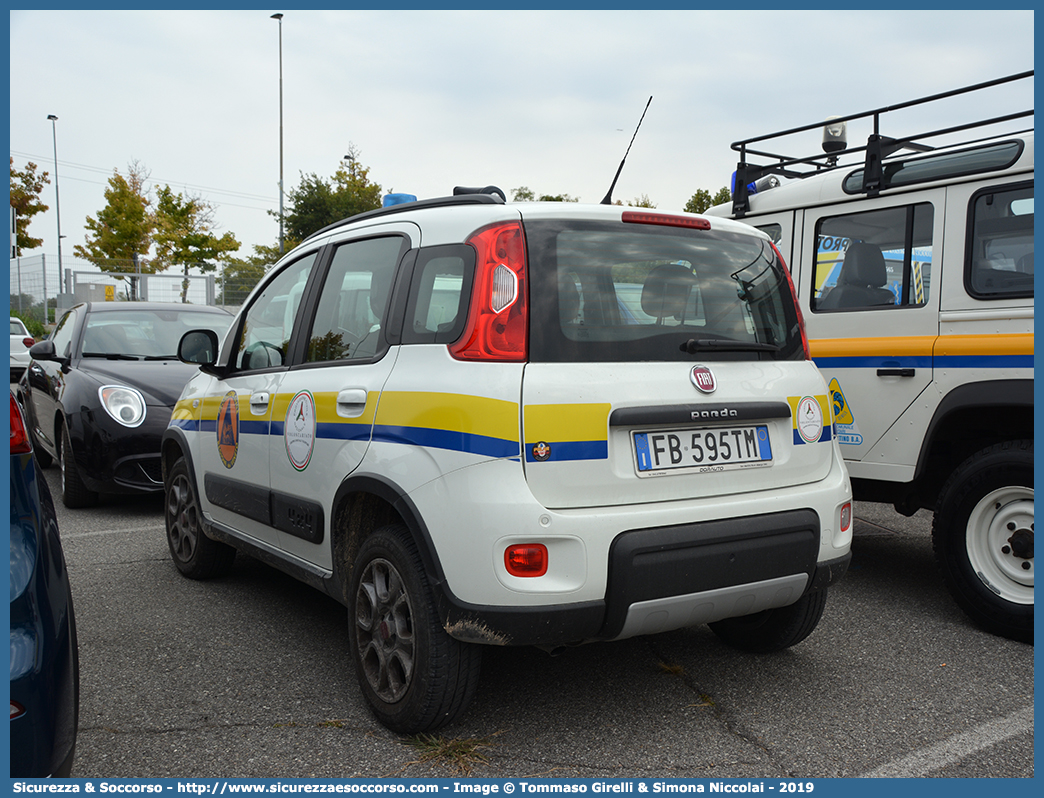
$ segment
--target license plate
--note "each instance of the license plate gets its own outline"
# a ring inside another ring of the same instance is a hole
[[[639,432],[632,432],[636,466],[640,475],[683,469],[704,473],[771,465],[772,454],[767,425],[754,425],[738,427]]]

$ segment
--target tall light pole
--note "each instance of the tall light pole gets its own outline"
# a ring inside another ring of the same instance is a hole
[[[279,133],[280,155],[279,194],[279,219],[280,223],[279,240],[279,249],[280,255],[284,255],[284,218],[283,161],[283,90],[282,67],[282,37],[281,30],[283,13],[276,13],[270,16],[279,22]]]
[[[56,201],[57,233],[58,237],[58,260],[59,274],[61,274],[62,264],[61,248],[60,215],[59,190],[58,179],[58,165],[56,143],[56,128],[55,123],[59,117],[52,114],[46,118],[52,122],[52,134],[54,149],[54,162]]]

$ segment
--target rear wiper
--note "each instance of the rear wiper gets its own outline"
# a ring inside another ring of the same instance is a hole
[[[103,358],[113,360],[139,360],[139,356],[130,355],[119,353],[84,352],[83,352],[81,357],[92,357]]]
[[[694,354],[700,351],[754,351],[779,352],[781,348],[777,345],[757,342],[745,342],[732,339],[708,338],[695,339],[691,338],[679,345],[681,351]]]

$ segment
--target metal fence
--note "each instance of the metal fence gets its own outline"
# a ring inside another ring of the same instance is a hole
[[[146,301],[216,305],[235,312],[256,282],[229,275],[227,279],[223,268],[210,275],[190,274],[186,276],[176,267],[157,274],[138,274],[132,261],[112,261],[105,265],[117,271],[102,271],[90,262],[65,258],[59,270],[57,258],[42,255],[10,259],[10,305],[12,313],[52,325],[64,310],[79,302],[92,301]]]

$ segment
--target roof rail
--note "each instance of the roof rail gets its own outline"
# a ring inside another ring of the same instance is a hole
[[[495,187],[491,186],[480,189],[465,189],[475,193],[462,193],[451,196],[434,198],[396,204],[369,211],[363,212],[330,224],[311,234],[304,240],[307,241],[343,226],[370,218],[398,213],[415,209],[459,205],[484,204],[504,204],[505,200],[502,191]],[[500,193],[489,193],[490,188]],[[455,192],[460,189],[456,187]]]
[[[733,192],[733,215],[739,219],[750,210],[749,195],[749,185],[769,175],[778,175],[791,178],[801,178],[838,166],[838,157],[842,154],[865,153],[862,191],[869,196],[878,196],[882,185],[882,161],[902,149],[925,152],[935,148],[923,142],[927,139],[1033,116],[1032,109],[897,138],[881,135],[880,120],[884,114],[1033,77],[1034,71],[1030,70],[993,80],[889,106],[845,116],[840,116],[774,133],[735,142],[730,147],[739,153]],[[829,151],[805,157],[795,157],[753,149],[751,145],[810,130],[823,128],[872,117],[873,130],[865,146],[850,149],[842,142],[835,143]],[[747,161],[750,156],[771,159],[771,163],[754,164]]]

